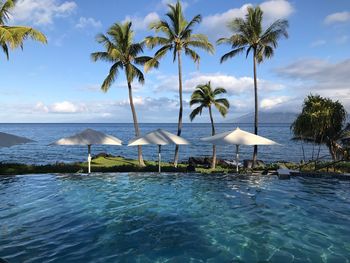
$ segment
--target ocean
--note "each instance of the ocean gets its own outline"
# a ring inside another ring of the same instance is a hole
[[[87,147],[79,146],[47,146],[51,143],[63,137],[69,136],[82,131],[87,128],[91,128],[117,137],[123,141],[124,146],[115,146],[97,145],[92,147],[92,156],[102,152],[129,158],[137,158],[137,147],[127,147],[128,141],[134,137],[134,129],[132,123],[119,123],[113,124],[109,123],[63,124],[36,124],[0,124],[0,131],[26,137],[36,141],[29,144],[14,146],[10,148],[0,148],[0,162],[11,162],[31,164],[46,164],[60,162],[68,162],[85,161],[87,154]],[[258,159],[268,162],[281,161],[291,161],[298,162],[303,159],[302,144],[301,142],[291,140],[292,136],[289,124],[261,124],[259,127],[259,134],[275,141],[281,144],[280,146],[259,146]],[[199,138],[211,135],[211,128],[210,124],[202,123],[185,123],[183,126],[182,136],[190,141],[192,145],[180,147],[180,161],[187,161],[189,157],[194,156],[198,157],[211,156],[213,146],[199,140]],[[161,128],[176,133],[177,129],[177,123],[140,123],[140,129],[142,134]],[[218,146],[217,149],[218,158],[229,160],[235,159],[235,145],[229,145],[227,146]],[[144,158],[147,160],[156,160],[157,156],[157,147],[153,145],[143,147]],[[162,160],[170,162],[173,158],[175,146],[170,145],[162,147]],[[253,146],[240,146],[240,160],[252,158]],[[305,155],[307,160],[312,158],[312,153],[317,154],[319,147],[311,144],[304,144]],[[217,133],[235,129],[238,126],[228,123],[220,123],[215,125]],[[253,133],[253,124],[238,124],[240,128]],[[329,152],[323,145],[320,149],[320,156],[329,156]]]

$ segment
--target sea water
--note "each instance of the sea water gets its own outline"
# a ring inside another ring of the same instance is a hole
[[[87,128],[91,128],[120,138],[123,142],[125,146],[99,146],[97,145],[92,147],[92,154],[96,154],[100,152],[104,152],[129,158],[137,158],[137,147],[126,147],[128,141],[134,137],[134,128],[132,123],[126,124],[0,124],[0,131],[27,137],[36,141],[35,143],[16,146],[9,148],[1,148],[0,161],[42,164],[60,162],[65,162],[86,161],[87,147],[79,146],[47,146],[51,143],[63,137],[72,135],[82,131]],[[328,150],[323,146],[320,147],[291,140],[293,137],[290,130],[290,124],[261,124],[259,128],[259,134],[275,141],[281,144],[280,146],[260,146],[258,158],[266,162],[281,161],[281,160],[298,162],[304,158],[303,156],[302,145],[304,148],[306,161],[316,156],[320,149],[319,156],[329,156]],[[211,135],[211,128],[210,124],[191,124],[185,123],[181,135],[190,141],[191,145],[180,147],[180,160],[185,161],[191,156],[203,157],[212,155],[212,145],[198,139]],[[177,132],[177,124],[158,123],[156,124],[140,124],[140,129],[142,134],[161,128],[169,131],[175,133]],[[235,159],[235,146],[229,145],[227,146],[218,146],[217,149],[218,158],[230,160]],[[145,160],[155,160],[157,157],[157,147],[153,145],[143,147],[143,152]],[[174,154],[174,145],[162,146],[162,159],[165,161],[172,161]],[[240,155],[241,159],[252,159],[253,146],[240,146]],[[235,129],[238,126],[228,123],[222,124],[220,123],[215,125],[217,133]],[[250,124],[239,124],[240,128],[253,133],[253,126]]]

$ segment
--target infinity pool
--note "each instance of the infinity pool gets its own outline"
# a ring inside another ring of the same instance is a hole
[[[190,262],[349,262],[350,254],[350,182],[334,180],[310,179],[299,178],[285,181],[281,181],[274,177],[240,177],[217,175],[135,174],[96,174],[91,176],[73,175],[38,175],[7,177],[0,177],[0,257],[10,262]]]

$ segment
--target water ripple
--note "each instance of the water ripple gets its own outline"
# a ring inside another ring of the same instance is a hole
[[[207,262],[349,262],[350,248],[349,242],[350,230],[350,203],[349,182],[330,180],[297,178],[287,181],[280,181],[273,177],[254,177],[218,175],[203,176],[195,174],[189,175],[163,174],[97,174],[89,176],[65,175],[45,175],[4,177],[0,177],[0,256],[11,262],[173,262],[184,261]]]

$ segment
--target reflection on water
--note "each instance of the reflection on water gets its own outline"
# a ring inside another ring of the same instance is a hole
[[[12,262],[186,262],[190,259],[196,262],[345,262],[350,252],[349,240],[350,232],[350,195],[349,191],[350,182],[344,181],[300,178],[282,182],[274,177],[254,177],[222,175],[214,175],[206,176],[194,174],[183,175],[169,174],[138,174],[97,174],[89,176],[69,175],[45,175],[4,177],[0,177],[0,256]]]

